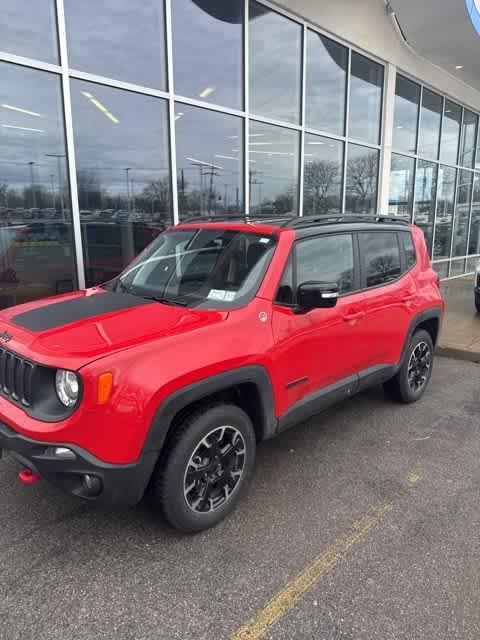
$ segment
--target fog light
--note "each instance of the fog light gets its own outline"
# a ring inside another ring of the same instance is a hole
[[[102,489],[102,483],[101,479],[93,475],[86,474],[81,477],[82,487],[86,491],[87,495],[92,497],[99,495]]]
[[[45,455],[55,457],[62,460],[75,460],[76,456],[73,451],[65,447],[48,447],[45,452]]]

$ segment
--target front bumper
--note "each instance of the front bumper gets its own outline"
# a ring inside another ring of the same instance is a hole
[[[0,422],[0,450],[11,453],[15,459],[66,493],[107,506],[132,506],[141,500],[149,481],[158,456],[155,452],[146,453],[136,463],[125,465],[116,465],[103,462],[79,447],[68,444],[35,441],[20,435]],[[52,454],[52,447],[66,447],[75,454],[75,459],[62,459]],[[99,489],[93,496],[82,478],[87,475],[100,480]]]

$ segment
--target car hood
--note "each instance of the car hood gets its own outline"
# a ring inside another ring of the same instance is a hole
[[[191,309],[146,300],[137,296],[121,293],[112,293],[100,288],[93,288],[6,309],[0,313],[0,344],[28,358],[50,365],[76,369],[93,360],[118,350],[135,346],[147,341],[191,331],[224,320],[229,314],[225,312]]]

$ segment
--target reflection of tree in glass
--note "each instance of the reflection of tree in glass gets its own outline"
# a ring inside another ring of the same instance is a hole
[[[304,177],[305,197],[305,208],[308,213],[314,215],[318,212],[321,213],[327,213],[338,199],[332,192],[332,188],[336,183],[339,173],[339,168],[337,162],[318,160],[307,164],[305,167]]]
[[[371,209],[372,204],[371,202],[375,195],[378,170],[378,156],[377,152],[368,152],[361,156],[353,157],[348,159],[348,169],[347,196],[349,196],[349,204],[354,211],[359,210]]]
[[[387,255],[378,256],[378,257],[370,261],[368,265],[367,286],[374,286],[396,278],[400,272],[400,266],[398,260],[392,255]]]

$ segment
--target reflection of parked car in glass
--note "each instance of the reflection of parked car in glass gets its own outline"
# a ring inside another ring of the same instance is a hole
[[[102,219],[112,219],[114,212],[114,210],[112,209],[107,209],[100,211],[99,218]]]

